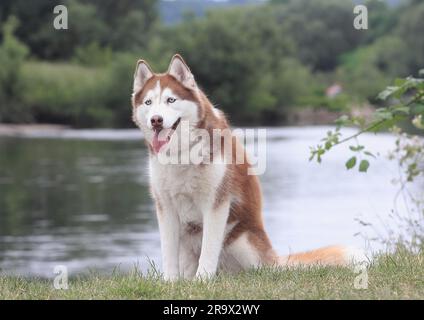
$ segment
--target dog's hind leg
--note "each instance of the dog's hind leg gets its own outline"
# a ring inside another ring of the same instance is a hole
[[[231,242],[225,249],[226,253],[233,259],[231,259],[235,265],[230,268],[236,271],[238,266],[239,271],[246,270],[259,267],[261,264],[261,259],[260,254],[255,246],[252,245],[248,239],[246,232],[241,234],[238,238]]]
[[[227,259],[226,263],[227,269],[232,269],[235,271],[239,271],[259,268],[259,267],[267,265],[274,265],[278,263],[278,256],[273,249],[268,238],[263,230],[254,230],[254,232],[248,230],[244,231],[234,231],[238,235],[232,237],[230,242],[226,244],[224,249],[226,256],[232,259]],[[230,268],[227,267],[230,263]]]

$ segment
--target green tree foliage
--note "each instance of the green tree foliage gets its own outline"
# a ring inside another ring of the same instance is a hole
[[[395,58],[400,62],[408,57],[403,56],[403,41],[397,37],[392,37],[388,36],[378,40],[372,45],[360,48],[341,57],[342,66],[338,68],[337,75],[341,81],[345,84],[346,89],[351,96],[360,101],[368,100],[372,103],[377,103],[377,94],[380,92],[381,88],[386,86],[390,83],[391,79],[397,75],[406,76],[408,73],[406,69],[406,63],[399,63],[393,64],[391,59]]]
[[[22,71],[22,77],[25,85],[25,89],[21,94],[23,101],[23,105],[31,105],[32,116],[36,121],[49,123],[70,124],[76,127],[111,126],[115,124],[114,112],[106,107],[105,101],[108,96],[104,90],[106,81],[105,76],[106,71],[98,68],[88,68],[76,65],[53,63],[26,63]]]
[[[396,8],[388,6],[382,1],[370,0],[366,2],[369,13],[369,31],[353,29],[353,2],[349,0],[276,0],[262,5],[213,10],[200,19],[188,14],[182,23],[172,26],[161,25],[158,20],[156,0],[64,0],[60,2],[56,0],[2,0],[0,7],[0,23],[4,23],[9,15],[14,14],[23,22],[15,29],[16,39],[10,36],[2,45],[4,53],[12,38],[17,43],[23,42],[30,50],[31,61],[24,61],[25,54],[16,56],[17,68],[7,67],[0,71],[4,79],[16,78],[13,94],[2,94],[2,122],[7,112],[8,121],[30,120],[67,123],[76,126],[130,126],[129,113],[129,101],[134,64],[139,57],[149,61],[157,72],[166,70],[171,56],[177,52],[182,54],[190,66],[198,82],[214,103],[228,114],[233,123],[282,124],[294,108],[304,107],[323,108],[333,111],[347,110],[351,104],[367,102],[382,104],[376,97],[379,91],[397,77],[407,77],[424,67],[424,46],[421,34],[424,29],[424,2],[411,0]],[[53,28],[53,7],[58,4],[66,4],[69,15],[69,29],[58,31]],[[325,89],[336,82],[342,85],[343,93],[333,98],[325,96]],[[1,61],[9,61],[12,55],[3,53]],[[5,80],[6,86],[12,86],[13,81]]]
[[[186,59],[193,71],[199,84],[204,87],[214,102],[228,113],[232,119],[238,122],[260,121],[264,117],[285,113],[281,109],[294,105],[299,97],[310,93],[312,78],[308,69],[292,58],[295,52],[293,42],[282,30],[282,26],[277,22],[278,17],[270,7],[266,7],[261,10],[254,8],[210,12],[204,19],[196,19],[183,23],[175,28],[169,28],[162,30],[160,37],[163,41],[158,46],[153,48],[152,57],[161,56],[166,60],[157,63],[162,69],[166,68],[169,59],[174,52],[180,52]]]
[[[21,74],[21,68],[24,60],[28,53],[27,47],[15,38],[14,33],[15,30],[18,25],[18,20],[14,17],[10,17],[3,26],[2,41],[0,48],[0,122],[19,121],[23,121],[30,120],[30,112],[23,107],[21,103],[21,96],[23,89],[23,84]]]
[[[364,39],[365,43],[369,44],[384,36],[392,32],[398,22],[398,16],[397,11],[389,7],[387,1],[375,0],[369,0],[364,3],[368,7],[369,29],[365,32]]]
[[[369,9],[370,17],[370,34],[367,30],[366,42],[371,42],[367,45],[359,47],[341,57],[341,64],[338,68],[338,77],[345,85],[350,94],[357,99],[364,101],[368,100],[372,103],[379,103],[377,96],[379,91],[397,77],[406,77],[410,75],[416,75],[416,71],[424,67],[424,40],[420,35],[424,29],[424,3],[413,1],[396,10],[390,9],[382,2],[371,1]]]
[[[315,70],[329,71],[333,69],[337,66],[340,55],[352,50],[360,44],[364,35],[364,32],[359,32],[353,28],[353,2],[346,0],[316,0],[312,1],[306,0],[292,0],[285,6],[281,6],[274,9],[277,13],[278,19],[284,26],[284,32],[294,39],[297,49],[297,55],[302,62],[310,66]]]
[[[420,1],[415,5],[412,5],[405,10],[402,14],[396,31],[405,44],[404,48],[408,49],[403,53],[411,58],[408,67],[410,67],[408,71],[412,73],[424,67],[424,38],[423,34],[424,30],[424,2]]]
[[[149,36],[157,21],[156,0],[62,0],[39,0],[35,1],[19,0],[2,0],[0,8],[0,23],[10,15],[15,15],[23,22],[17,30],[17,37],[28,45],[33,55],[45,59],[69,59],[74,53],[75,48],[88,46],[96,42],[102,47],[110,47],[115,50],[120,51],[143,48],[146,44]],[[55,17],[52,9],[59,4],[68,7],[69,23],[69,29],[58,31],[53,28],[53,21]]]

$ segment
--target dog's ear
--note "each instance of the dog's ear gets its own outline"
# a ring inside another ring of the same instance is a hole
[[[136,93],[143,88],[146,83],[153,75],[153,73],[149,65],[143,60],[139,60],[137,63],[135,72],[134,76],[133,93]]]
[[[197,88],[197,86],[193,76],[189,68],[182,58],[179,54],[175,54],[172,59],[169,66],[168,73],[174,77],[181,83],[185,86],[189,88],[193,89]]]

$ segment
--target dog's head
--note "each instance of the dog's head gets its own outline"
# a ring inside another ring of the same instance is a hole
[[[137,125],[143,132],[146,140],[154,153],[159,153],[163,146],[172,143],[172,139],[174,135],[178,135],[180,125],[182,121],[186,121],[191,128],[195,127],[199,121],[199,109],[201,104],[198,87],[190,70],[180,55],[176,54],[171,61],[167,73],[161,74],[155,74],[149,66],[144,60],[139,60],[137,64],[134,79],[132,100],[133,108],[133,119]]]

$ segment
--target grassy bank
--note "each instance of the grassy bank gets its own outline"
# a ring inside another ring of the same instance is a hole
[[[265,269],[243,273],[236,276],[222,275],[211,281],[204,282],[188,281],[181,281],[174,283],[165,283],[156,275],[143,276],[135,272],[125,275],[104,276],[98,275],[92,275],[69,280],[69,290],[54,290],[52,280],[27,279],[7,276],[0,276],[0,299],[424,299],[424,254],[415,255],[403,252],[399,252],[393,255],[380,256],[373,262],[368,271],[368,288],[359,290],[354,288],[354,280],[358,274],[348,268],[318,267],[303,269],[285,269],[277,271]]]

